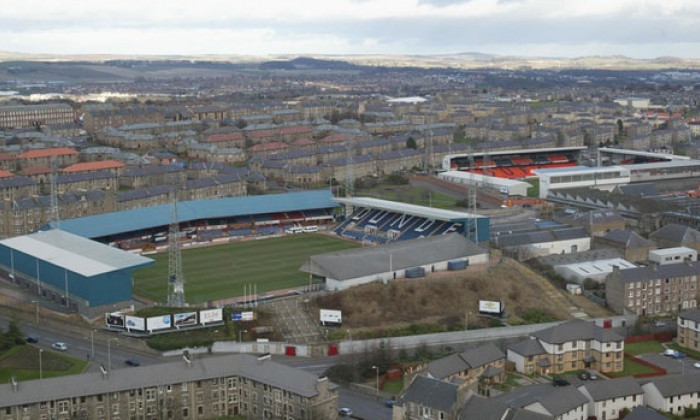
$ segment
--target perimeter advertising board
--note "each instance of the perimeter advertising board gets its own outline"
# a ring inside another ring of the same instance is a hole
[[[108,327],[119,328],[125,328],[125,323],[124,314],[120,313],[105,313],[105,322]]]

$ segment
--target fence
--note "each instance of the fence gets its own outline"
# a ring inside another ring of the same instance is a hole
[[[654,340],[662,342],[668,342],[672,341],[672,332],[658,332],[656,333],[652,333],[643,335],[631,336],[624,339],[625,343],[635,343],[639,342],[652,341]]]

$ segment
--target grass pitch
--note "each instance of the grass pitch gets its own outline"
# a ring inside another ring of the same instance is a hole
[[[310,255],[359,247],[358,244],[317,234],[306,233],[281,237],[182,250],[183,271],[185,279],[185,297],[188,303],[195,303],[244,295],[244,286],[256,284],[258,295],[268,291],[308,285],[309,275],[298,270]],[[154,266],[134,271],[134,294],[159,302],[167,302],[168,252],[148,256],[156,261]]]

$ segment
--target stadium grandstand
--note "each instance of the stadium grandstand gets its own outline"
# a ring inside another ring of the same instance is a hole
[[[455,232],[460,234],[474,242],[479,243],[489,240],[489,218],[480,215],[440,209],[365,197],[355,198],[334,198],[333,201],[352,208],[352,213],[333,230],[340,236],[361,241],[380,244],[426,237],[443,235]]]
[[[332,200],[333,196],[329,190],[315,190],[281,194],[201,200],[179,202],[177,211],[183,245],[194,243],[215,243],[248,237],[267,236],[283,233],[288,227],[317,228],[332,224],[335,220],[335,210],[339,205]],[[61,230],[113,246],[138,252],[163,248],[167,247],[168,229],[170,222],[170,205],[166,204],[61,221]],[[50,226],[46,226],[41,230],[46,230]]]
[[[504,150],[445,155],[442,162],[442,171],[468,171],[492,177],[512,179],[521,179],[535,176],[533,171],[539,169],[548,169],[572,166],[576,166],[580,160],[580,156],[585,147],[569,147],[565,148],[548,148],[536,149]]]

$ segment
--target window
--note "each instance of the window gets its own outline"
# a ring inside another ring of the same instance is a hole
[[[68,400],[64,400],[62,401],[58,401],[57,404],[57,409],[59,414],[64,414],[68,413],[69,407],[69,402]]]

